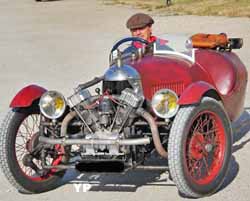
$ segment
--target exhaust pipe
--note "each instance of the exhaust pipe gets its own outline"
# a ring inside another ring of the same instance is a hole
[[[149,144],[150,142],[150,138],[131,139],[115,140],[100,140],[72,139],[64,139],[66,138],[58,139],[53,139],[41,136],[39,139],[42,142],[49,144],[54,144],[71,145],[75,144],[90,145],[141,145]],[[151,115],[143,109],[139,108],[136,112],[139,116],[143,117],[148,123],[150,127],[155,148],[161,157],[162,155],[163,159],[168,157],[168,153],[167,152],[162,145],[159,135],[159,133],[157,125],[155,121]],[[65,137],[66,135],[67,129],[69,122],[78,114],[74,111],[72,111],[65,117],[62,123],[61,132],[61,137]]]
[[[155,148],[161,157],[166,158],[168,157],[168,153],[167,152],[162,145],[161,141],[160,140],[158,128],[155,121],[151,115],[147,112],[141,108],[139,108],[136,113],[142,117],[147,121],[150,126],[151,132],[152,132],[152,136]]]
[[[61,134],[60,132],[61,137],[65,137],[67,133],[67,131],[68,125],[71,120],[77,116],[77,115],[76,111],[72,111],[68,113],[63,120],[61,126]]]
[[[68,145],[73,145],[77,144],[86,145],[119,145],[123,146],[138,145],[145,145],[150,143],[150,138],[148,137],[144,138],[130,139],[119,139],[115,140],[105,139],[68,139],[64,138],[67,136],[67,128],[70,121],[77,116],[77,113],[75,111],[71,111],[73,112],[68,113],[64,119],[63,119],[61,127],[61,139],[52,139],[47,137],[41,136],[39,137],[39,141],[47,144],[57,145],[55,144]]]

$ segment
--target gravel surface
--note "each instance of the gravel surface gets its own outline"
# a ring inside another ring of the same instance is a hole
[[[0,90],[1,94],[0,105],[0,120],[8,109],[9,102],[19,89],[31,83],[37,84],[49,89],[55,89],[62,92],[67,96],[71,93],[73,88],[97,75],[101,75],[108,66],[108,55],[114,41],[130,34],[125,26],[126,19],[139,10],[126,7],[117,7],[106,6],[95,0],[66,0],[37,3],[33,0],[0,0],[0,22],[1,26],[0,33]],[[106,174],[98,175],[92,174],[80,175],[73,170],[68,172],[64,179],[65,184],[53,191],[37,195],[21,195],[12,188],[0,172],[0,199],[5,201],[32,200],[71,200],[75,199],[88,200],[107,200],[111,201],[120,200],[185,200],[178,195],[177,188],[168,178],[167,174],[161,171],[146,171],[138,170],[121,175],[117,174]],[[214,33],[226,32],[231,37],[244,37],[244,48],[236,51],[246,66],[250,67],[250,60],[248,48],[250,44],[250,18],[203,17],[191,16],[163,16],[155,13],[154,18],[156,22],[154,26],[155,35],[166,33],[195,33],[199,32]],[[246,98],[246,110],[239,121],[234,123],[234,151],[231,166],[222,190],[210,197],[204,198],[202,200],[249,200],[250,194],[250,186],[249,182],[250,176],[249,168],[250,144],[250,115],[247,109],[250,105],[249,92]],[[92,184],[92,188],[87,192],[76,192],[75,187],[78,183]],[[157,159],[161,163],[165,162]]]

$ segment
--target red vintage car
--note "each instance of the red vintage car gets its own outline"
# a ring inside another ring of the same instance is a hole
[[[231,51],[242,46],[242,39],[228,38],[225,34],[213,35],[199,34],[191,37],[175,36],[166,35],[158,38],[155,43],[149,43],[143,39],[130,37],[120,40],[113,46],[110,56],[110,66],[103,75],[78,86],[70,97],[65,98],[62,94],[56,91],[49,91],[37,85],[30,85],[18,92],[11,102],[9,112],[1,125],[0,144],[0,164],[5,175],[11,184],[19,191],[25,193],[40,193],[55,188],[67,169],[74,168],[83,171],[106,171],[106,168],[112,166],[114,171],[122,171],[144,165],[147,156],[156,150],[160,156],[166,160],[167,168],[181,195],[195,198],[209,195],[215,192],[220,188],[228,170],[232,149],[232,133],[231,122],[237,119],[243,110],[247,81],[247,72],[244,65],[236,54]],[[142,43],[141,48],[130,47],[125,49],[123,43]],[[94,94],[89,92],[91,87],[96,87]]]

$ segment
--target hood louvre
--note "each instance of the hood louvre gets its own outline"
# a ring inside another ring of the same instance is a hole
[[[163,89],[170,89],[174,91],[175,91],[178,96],[184,91],[184,83],[182,82],[174,82],[170,83],[161,83],[152,85],[151,90],[151,98],[158,90]]]

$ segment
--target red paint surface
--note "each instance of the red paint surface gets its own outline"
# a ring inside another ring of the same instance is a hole
[[[186,142],[186,149],[184,149],[189,151],[185,152],[186,164],[187,171],[188,171],[190,176],[195,183],[202,185],[207,185],[211,183],[218,175],[221,170],[223,164],[225,153],[226,142],[225,131],[222,121],[219,116],[215,113],[210,111],[203,111],[198,113],[191,125],[191,128],[196,128],[190,133]],[[208,130],[207,124],[209,120],[209,122],[214,122],[214,126]],[[205,147],[207,145],[211,145],[213,148],[211,152],[208,152]],[[203,119],[201,115],[207,115],[207,119]],[[204,133],[200,133],[198,129],[204,130]],[[202,171],[203,168],[206,168],[206,171]],[[199,170],[202,174],[198,174]],[[199,166],[199,161],[202,161]]]
[[[246,68],[237,55],[231,52],[220,52],[213,50],[196,50],[196,63],[193,63],[179,56],[169,55],[148,55],[141,59],[130,64],[140,73],[142,81],[144,96],[150,101],[155,92],[161,89],[166,88],[175,91],[180,98],[179,102],[181,105],[188,104],[193,104],[199,102],[204,94],[212,88],[222,100],[225,108],[231,120],[235,120],[240,115],[243,110],[244,104],[245,93],[247,82],[247,73]]]
[[[202,81],[198,81],[198,82],[193,83],[189,85],[181,95],[179,100],[178,103],[180,105],[186,105],[195,103],[199,103],[201,100],[204,94],[208,91],[212,89],[215,90],[215,88],[213,86],[206,82]]]
[[[46,92],[47,90],[39,86],[35,85],[29,85],[18,92],[11,102],[10,105],[11,108],[23,107],[27,107],[32,105],[32,102],[42,96],[42,94]]]

